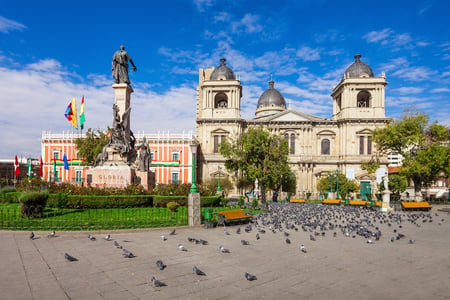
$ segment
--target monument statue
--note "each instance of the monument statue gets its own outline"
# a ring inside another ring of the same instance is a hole
[[[384,190],[387,191],[389,190],[388,181],[388,175],[386,172],[385,175],[383,178],[383,180]]]
[[[128,74],[128,61],[131,63],[133,71],[136,71],[137,69],[132,60],[129,54],[125,51],[125,46],[121,45],[119,50],[114,53],[112,61],[112,74],[115,80],[115,83],[125,83],[130,84],[130,82]]]
[[[139,165],[138,169],[139,171],[143,171],[145,172],[150,170],[150,167],[152,159],[151,156],[151,152],[145,137],[144,136],[142,143],[137,147],[138,151],[139,149],[141,150],[139,156]]]

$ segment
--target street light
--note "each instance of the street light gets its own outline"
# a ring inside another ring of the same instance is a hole
[[[190,193],[196,193],[198,192],[197,189],[195,177],[195,167],[196,155],[198,144],[192,144],[191,143],[190,148],[192,155],[192,184],[190,189]]]
[[[336,192],[337,190],[336,195],[336,199],[339,199],[339,185],[338,176],[339,172],[340,171],[336,170],[336,179],[337,187]]]
[[[221,192],[220,181],[221,170],[221,166],[218,166],[218,173],[219,171],[218,177],[219,175],[218,180],[218,185],[217,192]]]

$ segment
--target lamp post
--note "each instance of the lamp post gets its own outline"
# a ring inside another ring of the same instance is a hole
[[[217,192],[221,192],[220,181],[221,170],[221,166],[218,166],[218,173],[219,171],[218,176],[218,185]]]
[[[333,179],[332,181],[333,177],[333,175],[330,171],[330,193],[334,192],[333,191],[332,184]]]
[[[337,192],[336,196],[336,199],[339,199],[339,185],[338,176],[339,172],[340,171],[336,170],[336,179],[337,187],[336,192],[337,190],[336,194]]]
[[[196,154],[198,145],[196,144],[192,144],[191,143],[190,148],[192,155],[192,184],[190,189],[190,193],[196,193],[198,192],[197,189],[195,177],[195,168]]]

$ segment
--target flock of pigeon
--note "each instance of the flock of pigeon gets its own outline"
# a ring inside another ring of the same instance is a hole
[[[331,236],[335,237],[342,236],[348,238],[363,238],[367,244],[374,244],[383,236],[390,236],[391,242],[405,238],[405,234],[401,232],[404,224],[408,222],[418,227],[425,223],[430,223],[434,221],[432,214],[428,212],[394,213],[382,213],[378,210],[363,207],[345,206],[336,206],[283,203],[270,203],[267,211],[253,216],[252,220],[244,227],[244,231],[248,234],[254,233],[257,242],[263,235],[271,233],[275,234],[280,233],[287,244],[291,244],[291,231],[303,231],[309,234],[310,241],[314,242],[320,237]],[[122,250],[124,258],[135,258],[134,254],[114,240],[114,246]],[[191,237],[187,237],[187,241],[195,244],[208,245],[208,241]],[[156,288],[168,285],[153,276],[151,280],[151,285]],[[243,277],[250,282],[258,279],[255,275],[245,272]],[[156,265],[159,270],[163,270],[168,267],[160,259],[156,261]],[[207,276],[194,264],[193,273],[199,276]],[[231,253],[230,249],[220,244],[219,253]],[[66,252],[64,256],[68,261],[73,262],[79,260]],[[177,248],[181,251],[188,251],[187,247],[179,242]],[[303,253],[309,252],[304,244],[300,244],[299,250]],[[445,220],[436,213],[434,215],[437,219],[440,226]],[[241,246],[251,245],[249,240],[241,239]],[[231,235],[230,228],[223,227],[224,235]],[[241,227],[239,224],[236,229],[235,234],[241,234]],[[54,230],[47,236],[52,239],[56,236]],[[95,237],[90,234],[86,237],[92,241],[96,241]],[[177,235],[174,228],[167,236]],[[38,239],[32,231],[29,239]],[[112,241],[110,234],[103,238],[107,241]],[[161,240],[165,241],[169,238],[165,235],[161,235]],[[415,239],[409,239],[409,244],[415,244]],[[382,233],[381,227],[386,231]]]

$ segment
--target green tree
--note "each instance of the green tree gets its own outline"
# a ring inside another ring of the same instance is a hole
[[[226,158],[225,167],[230,171],[240,171],[249,181],[253,182],[257,179],[259,185],[262,203],[266,204],[266,187],[277,191],[281,186],[283,177],[289,177],[291,173],[288,163],[288,144],[286,140],[278,135],[272,134],[262,127],[250,128],[239,136],[236,141],[226,141],[221,144],[219,149],[221,154]]]
[[[75,143],[79,156],[83,157],[88,164],[94,163],[95,159],[97,158],[98,154],[102,152],[103,148],[108,142],[108,135],[104,131],[98,130],[95,132],[90,127],[85,134],[85,138],[76,138]]]
[[[450,143],[450,128],[436,123],[429,125],[429,117],[425,114],[415,111],[407,110],[401,119],[393,121],[385,127],[375,130],[373,136],[373,140],[377,145],[378,150],[382,152],[387,153],[392,151],[401,154],[403,158],[400,174],[414,183],[415,197],[415,201],[422,201],[422,196],[421,191],[423,186],[427,186],[437,179],[440,175],[445,174],[448,178],[450,169]]]
[[[389,189],[392,194],[391,197],[395,198],[396,199],[400,199],[400,194],[406,190],[407,186],[407,179],[404,175],[400,174],[390,174],[389,176],[388,185]],[[384,191],[384,185],[382,182],[379,186],[379,191]]]
[[[349,193],[359,190],[359,185],[356,181],[347,179],[345,175],[341,173],[338,174],[338,181],[336,180],[336,176],[334,173],[327,176],[320,178],[317,183],[317,188],[321,194],[326,194],[331,191],[332,192],[336,192],[339,188],[339,194],[341,198],[346,198]]]

